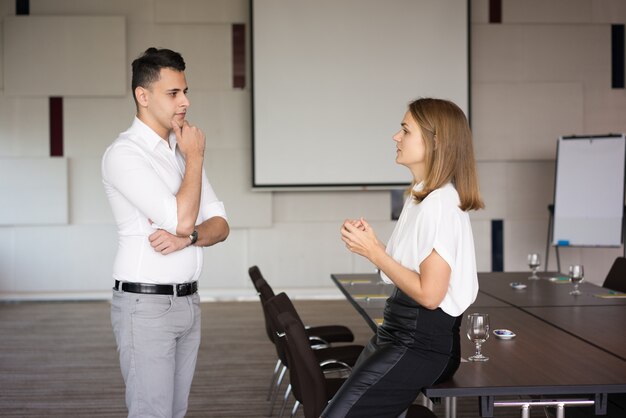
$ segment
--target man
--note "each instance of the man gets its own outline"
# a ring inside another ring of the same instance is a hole
[[[119,353],[121,369],[126,386],[126,402],[130,417],[181,417],[185,415],[200,342],[200,307],[196,284],[204,261],[201,247],[213,245],[226,239],[229,229],[223,204],[217,198],[203,171],[205,137],[201,130],[184,120],[189,106],[184,61],[180,54],[167,49],[149,48],[132,63],[132,86],[137,112],[131,127],[120,135],[106,151],[102,161],[103,183],[118,227],[119,245],[113,269],[114,282],[111,318]]]

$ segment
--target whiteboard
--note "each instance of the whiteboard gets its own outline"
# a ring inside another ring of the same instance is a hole
[[[253,188],[376,186],[409,184],[412,179],[409,170],[395,163],[396,149],[391,136],[398,131],[408,103],[419,97],[434,97],[452,100],[468,114],[469,99],[468,2],[460,0],[252,0],[252,40]]]
[[[557,164],[555,186],[553,245],[590,246],[620,246],[622,241],[622,221],[624,205],[624,195],[626,148],[624,134],[616,135],[578,137],[560,137],[557,142]]]

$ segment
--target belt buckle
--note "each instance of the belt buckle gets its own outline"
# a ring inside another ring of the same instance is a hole
[[[190,283],[182,283],[174,286],[175,292],[175,296],[185,296],[189,295],[190,291]]]

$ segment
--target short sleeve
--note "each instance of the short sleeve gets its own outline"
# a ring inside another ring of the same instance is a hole
[[[425,199],[418,203],[411,202],[405,206],[387,247],[387,253],[403,266],[419,273],[421,263],[435,250],[450,267],[451,272],[448,290],[440,306],[443,311],[452,316],[458,316],[475,300],[478,289],[474,246],[469,215],[460,209],[458,195],[453,185],[449,184],[430,193]],[[387,277],[381,271],[381,277],[387,281]]]
[[[424,202],[416,223],[416,232],[417,264],[415,268],[419,273],[419,265],[435,250],[444,260],[453,270],[456,258],[457,240],[460,223],[458,212],[443,204],[440,194],[434,191]]]

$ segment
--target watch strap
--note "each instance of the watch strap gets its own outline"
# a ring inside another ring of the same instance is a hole
[[[189,245],[193,245],[197,242],[198,238],[198,234],[197,230],[194,230],[189,236],[189,238],[191,241]]]

